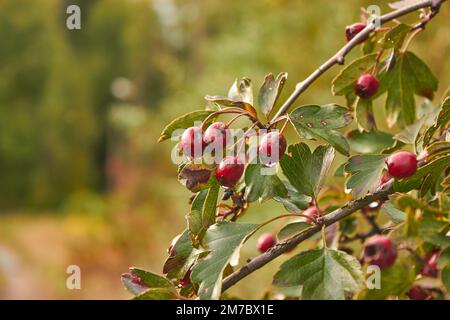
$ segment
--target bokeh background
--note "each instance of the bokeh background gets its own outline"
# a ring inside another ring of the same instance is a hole
[[[283,96],[287,96],[298,82],[343,45],[345,25],[359,19],[360,7],[378,3],[386,13],[388,1],[272,0],[221,1],[217,0],[0,0],[0,298],[82,299],[129,298],[120,282],[120,276],[132,264],[160,273],[172,238],[183,230],[190,194],[176,180],[176,167],[170,160],[171,142],[155,143],[165,124],[178,115],[204,107],[204,94],[225,94],[236,77],[251,77],[255,88],[259,87],[265,74],[286,71],[290,74]],[[445,4],[441,13],[414,42],[411,49],[425,60],[440,80],[439,97],[450,84],[450,8]],[[270,286],[270,275],[280,262],[273,262],[267,269],[256,272],[229,292],[259,299]],[[345,103],[330,94],[330,82],[338,70],[333,69],[312,86],[298,103]],[[258,222],[281,213],[281,207],[275,204],[264,204],[251,209],[246,216],[246,220]],[[82,29],[71,31],[66,28],[66,7],[71,4],[80,5],[82,14]],[[66,267],[72,263],[81,267],[81,290],[67,290],[66,285]],[[256,255],[252,241],[244,249],[244,256]],[[376,117],[383,118],[382,100]],[[298,139],[290,133],[290,142]],[[361,53],[354,51],[349,59]]]

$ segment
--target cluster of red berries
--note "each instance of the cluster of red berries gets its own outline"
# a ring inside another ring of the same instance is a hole
[[[207,145],[213,143],[226,149],[231,139],[231,135],[226,124],[221,122],[215,122],[209,126],[205,132],[199,127],[191,127],[185,130],[181,138],[180,145],[185,155],[192,159],[201,158],[204,150]],[[244,164],[238,157],[232,156],[225,156],[216,168],[216,177],[218,181],[223,187],[230,188],[234,186],[240,179],[244,171]],[[267,159],[271,158],[277,147],[279,156],[284,154],[287,147],[287,143],[283,133],[275,132],[270,132],[263,136],[258,146],[258,153],[263,164],[268,165],[273,164]]]

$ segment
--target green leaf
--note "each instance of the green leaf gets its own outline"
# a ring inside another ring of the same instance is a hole
[[[183,279],[186,273],[192,265],[197,259],[201,251],[194,248],[191,241],[190,235],[188,230],[185,230],[179,237],[178,239],[170,250],[169,254],[170,254],[164,265],[163,269],[163,273],[170,279]]]
[[[302,286],[302,299],[308,300],[312,299],[323,300],[341,300],[345,299],[345,293],[353,293],[360,289],[364,280],[360,265],[357,259],[343,252],[329,249],[317,249],[315,250],[307,251],[293,257],[281,265],[280,270],[274,275],[274,284],[283,287]]]
[[[349,147],[348,143],[341,133],[335,130],[346,126],[351,123],[353,117],[347,108],[342,107],[335,104],[323,105],[325,106],[313,105],[307,105],[299,107],[292,112],[289,117],[297,132],[302,136],[308,139],[321,138],[329,143],[339,152],[345,155],[348,155]]]
[[[362,130],[369,131],[376,129],[376,125],[373,110],[373,104],[371,99],[363,99],[357,98],[356,102],[355,113],[355,117],[358,125]]]
[[[358,153],[368,154],[369,153],[378,153],[383,151],[384,149],[392,147],[394,145],[395,141],[392,136],[388,133],[383,132],[379,131],[373,131],[367,132],[365,131],[361,132],[358,130],[354,130],[347,133],[347,139],[349,143],[352,150]]]
[[[444,285],[446,289],[448,294],[450,294],[450,264],[449,264],[442,269],[441,274],[441,278],[442,282]]]
[[[402,46],[406,36],[412,28],[406,24],[400,23],[387,32],[386,32],[384,36],[381,40],[381,44],[384,49],[389,49],[393,48],[399,50],[400,50]]]
[[[136,296],[135,299],[160,299],[161,295],[168,298],[161,298],[164,299],[173,299],[177,298],[176,290],[172,282],[166,278],[144,270],[132,267],[134,268],[130,268],[130,272],[126,273],[121,276],[122,283],[129,292]]]
[[[404,130],[394,135],[394,139],[398,140],[406,144],[408,144],[415,145],[416,141],[417,138],[421,129],[425,122],[425,118],[423,117],[414,123],[405,127]]]
[[[286,225],[278,232],[277,237],[280,240],[284,240],[288,239],[306,229],[312,226],[311,225],[311,224],[306,222],[300,221],[296,222],[293,222]]]
[[[179,299],[179,297],[176,291],[165,288],[151,288],[153,289],[149,289],[142,293],[134,297],[133,300],[172,300]]]
[[[369,54],[353,61],[347,66],[341,70],[339,74],[333,79],[332,84],[332,91],[333,95],[339,96],[343,96],[354,93],[354,84],[361,74],[367,71],[371,67],[375,64],[376,54]]]
[[[246,187],[245,193],[245,197],[248,202],[252,202],[258,200],[261,202],[272,198],[276,196],[287,197],[287,189],[283,183],[276,174],[263,174],[263,169],[262,165],[258,164],[249,164],[246,169],[244,178]]]
[[[345,166],[345,171],[351,174],[350,178],[346,181],[346,188],[351,189],[354,196],[358,198],[365,196],[368,192],[372,193],[379,185],[383,170],[386,166],[384,161],[385,157],[384,155],[357,155],[350,158]]]
[[[426,146],[429,144],[433,136],[439,129],[443,130],[448,124],[450,121],[450,97],[447,97],[442,104],[441,108],[439,109],[441,110],[434,125],[432,126],[425,132],[423,141],[423,145]]]
[[[442,248],[446,248],[450,247],[450,236],[446,236],[450,229],[450,224],[449,222],[437,219],[436,214],[429,212],[424,212],[423,217],[419,225],[419,237],[424,240],[434,245]]]
[[[411,52],[405,52],[398,57],[394,68],[386,73],[385,79],[388,92],[386,103],[387,120],[389,126],[393,126],[400,116],[401,121],[400,125],[408,125],[414,123],[416,119],[416,111],[414,94],[429,96],[429,92],[433,92],[437,90],[438,81],[424,62]]]
[[[219,299],[221,292],[221,288],[223,272],[228,264],[237,265],[240,249],[247,236],[258,226],[254,224],[245,224],[222,221],[210,227],[204,236],[202,244],[204,248],[210,251],[209,255],[199,261],[194,267],[191,274],[191,279],[199,286],[198,295],[202,300]]]
[[[217,204],[220,186],[215,178],[211,186],[208,190],[203,208],[202,215],[202,224],[205,231],[209,226],[214,225],[216,218]]]
[[[289,146],[288,154],[283,155],[280,160],[280,164],[284,174],[292,185],[298,192],[315,198],[318,194],[325,180],[327,174],[335,155],[334,149],[330,146],[321,145],[316,148],[312,154],[307,144],[302,143]]]
[[[161,142],[172,137],[172,134],[175,134],[175,131],[180,130],[179,135],[183,134],[180,129],[185,129],[194,125],[195,122],[199,122],[204,120],[208,116],[213,113],[213,111],[201,110],[197,110],[199,111],[194,111],[177,118],[167,125],[163,130],[157,142]]]
[[[274,196],[274,200],[280,203],[282,203],[286,210],[292,213],[299,213],[304,210],[308,208],[310,203],[313,199],[311,197],[300,193],[287,181],[283,181],[284,184],[287,190],[287,197]]]
[[[252,89],[251,80],[245,77],[238,81],[237,78],[231,87],[228,93],[228,98],[234,101],[239,102],[239,101],[244,102],[248,104],[253,105],[253,93]]]
[[[405,294],[413,284],[416,276],[415,269],[411,266],[414,266],[414,261],[398,257],[395,265],[389,268],[381,270],[380,281],[380,289],[366,289],[363,296],[360,298],[368,300],[383,300],[390,297],[397,297]]]
[[[283,88],[286,81],[288,75],[286,72],[282,72],[275,78],[271,73],[265,77],[264,82],[261,87],[259,92],[258,99],[259,104],[260,108],[264,115],[268,118],[270,113],[274,106]]]
[[[390,219],[394,224],[398,224],[404,222],[406,219],[406,213],[396,208],[392,202],[385,202],[382,206],[383,211],[388,215]]]

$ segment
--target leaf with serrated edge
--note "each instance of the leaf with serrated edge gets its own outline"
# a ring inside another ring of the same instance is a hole
[[[406,213],[398,209],[390,202],[385,202],[382,206],[383,211],[388,215],[390,219],[394,224],[398,224],[404,222],[406,218]]]
[[[386,103],[386,108],[388,124],[391,128],[396,122],[400,115],[402,122],[399,124],[404,126],[414,123],[416,119],[415,94],[428,96],[429,92],[433,92],[437,90],[438,82],[426,64],[415,55],[408,51],[399,56],[394,68],[386,73],[386,84],[388,92]]]
[[[349,125],[354,118],[348,109],[334,104],[320,106],[318,105],[307,105],[299,107],[290,113],[289,118],[298,133],[302,136],[308,139],[321,138],[329,143],[339,152],[345,155],[348,155],[349,146],[348,143],[341,133],[335,130]]]
[[[246,187],[245,192],[245,199],[250,202],[258,200],[261,202],[272,198],[276,196],[287,197],[287,192],[286,188],[282,182],[276,174],[267,175],[262,174],[262,166],[259,164],[249,164],[246,168],[244,176],[245,183]]]
[[[300,193],[316,198],[322,186],[335,155],[334,149],[330,146],[326,146],[322,145],[317,147],[312,154],[307,144],[302,143],[289,146],[288,154],[282,156],[280,160],[280,165],[284,174],[295,189]]]
[[[207,231],[203,239],[202,245],[206,250],[210,251],[209,255],[198,262],[193,268],[191,275],[192,281],[198,285],[198,296],[203,300],[214,300],[219,299],[221,293],[222,275],[225,268],[229,263],[237,264],[238,254],[242,245],[246,238],[258,225],[252,224],[245,224],[222,221],[210,227]]]
[[[376,153],[383,151],[384,149],[392,147],[394,145],[395,141],[390,134],[380,131],[373,131],[367,132],[365,131],[361,132],[358,130],[354,130],[347,133],[347,139],[350,145],[350,149],[356,152],[365,154]]]
[[[150,272],[138,268],[132,267],[129,273],[123,274],[121,278],[123,284],[127,290],[131,293],[138,296],[149,289],[163,289],[175,292],[175,288],[172,282],[166,278]]]
[[[402,46],[407,34],[408,34],[411,29],[411,27],[405,24],[401,23],[400,23],[387,32],[385,34],[381,40],[380,42],[384,49],[391,49],[389,48],[401,49]]]
[[[368,192],[372,193],[379,185],[383,170],[386,166],[384,160],[386,156],[384,155],[357,155],[350,158],[345,166],[345,171],[351,174],[350,178],[346,181],[346,189],[350,189],[356,198],[365,196]]]
[[[436,121],[434,125],[432,126],[425,132],[423,142],[423,146],[427,146],[431,140],[431,139],[438,129],[441,128],[441,129],[448,125],[450,121],[450,97],[447,97],[442,104],[441,108]]]
[[[164,264],[163,271],[169,279],[180,279],[184,278],[185,274],[196,260],[201,252],[193,247],[190,236],[188,230],[185,230],[179,237],[171,249],[170,248],[169,256]]]
[[[274,275],[274,284],[283,287],[288,287],[301,285],[303,289],[301,298],[305,300],[345,300],[345,293],[354,293],[362,287],[364,279],[360,264],[356,258],[342,251],[338,251],[324,248],[304,252],[293,257],[281,265],[280,270]]]
[[[273,199],[278,202],[283,204],[286,210],[292,213],[299,213],[304,210],[308,208],[310,203],[312,199],[311,197],[300,193],[287,181],[283,181],[288,193],[286,197],[275,196]]]

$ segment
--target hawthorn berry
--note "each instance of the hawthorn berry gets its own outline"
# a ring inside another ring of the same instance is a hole
[[[222,122],[213,122],[207,129],[204,133],[203,138],[204,143],[206,144],[217,143],[217,146],[221,146],[224,150],[230,141],[230,133],[226,124]]]
[[[205,145],[203,139],[203,130],[198,127],[191,127],[186,129],[183,133],[181,138],[180,145],[185,155],[192,159],[198,158],[202,157]]]
[[[271,248],[276,244],[276,240],[275,236],[271,233],[264,233],[258,238],[257,242],[257,246],[258,250],[262,253],[267,251]]]
[[[434,251],[427,257],[426,262],[422,269],[420,273],[424,276],[433,277],[437,277],[438,273],[438,268],[437,261],[439,253],[438,251]]]
[[[303,215],[307,217],[303,217],[304,221],[308,223],[313,223],[316,219],[317,217],[321,215],[321,213],[319,209],[315,206],[310,206],[310,207],[303,211],[302,214]]]
[[[363,256],[363,261],[369,265],[376,265],[382,269],[388,268],[394,264],[396,260],[397,256],[397,249],[395,245],[389,237],[382,235],[376,235],[366,240]]]
[[[244,164],[240,162],[238,158],[233,156],[227,156],[220,162],[216,169],[216,177],[220,184],[224,187],[230,188],[234,186],[238,182],[242,175],[244,171]]]
[[[359,22],[361,23],[356,23],[346,26],[345,31],[345,36],[347,41],[349,41],[352,39],[366,27],[366,24]]]
[[[258,146],[258,152],[260,159],[263,164],[269,165],[273,163],[272,161],[277,162],[280,158],[285,152],[287,147],[287,142],[283,134],[275,131],[270,132],[263,136]],[[277,158],[272,160],[272,156]],[[275,153],[278,152],[278,154]]]
[[[416,286],[411,287],[411,289],[405,294],[412,300],[428,300],[431,298],[429,294],[423,290],[420,286],[414,285]]]
[[[379,82],[377,78],[373,75],[369,73],[364,73],[359,77],[355,83],[354,88],[355,94],[361,98],[364,99],[368,99],[375,95],[378,90],[379,86]]]
[[[401,179],[411,176],[416,172],[418,163],[416,155],[410,152],[404,151],[400,151],[389,156],[386,160],[389,175],[395,178]]]

